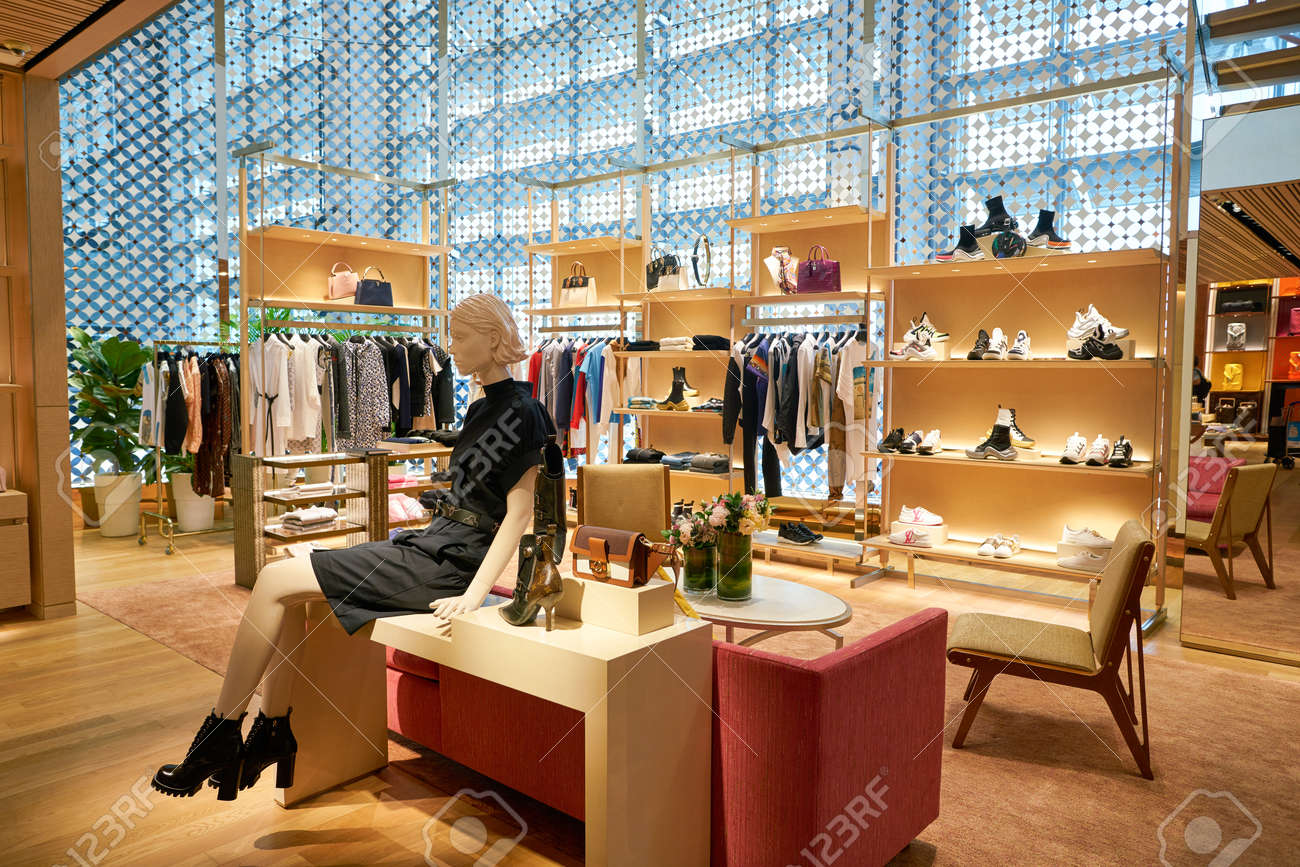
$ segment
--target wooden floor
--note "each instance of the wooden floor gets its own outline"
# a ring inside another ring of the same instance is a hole
[[[453,854],[445,842],[447,825],[428,821],[452,801],[460,784],[452,773],[446,791],[432,788],[392,767],[292,810],[280,809],[272,800],[270,778],[231,804],[217,802],[209,790],[192,799],[168,799],[148,789],[148,775],[159,765],[183,756],[197,725],[210,708],[220,686],[217,675],[156,642],[81,604],[76,617],[42,623],[14,615],[0,620],[0,794],[6,821],[0,823],[0,860],[7,864],[264,864],[287,865],[423,863],[428,828],[442,854]],[[1039,595],[991,590],[967,583],[975,576],[963,568],[925,563],[915,591],[893,577],[850,590],[844,577],[831,578],[816,568],[762,564],[764,573],[801,580],[860,602],[876,599],[905,600],[919,609],[937,604],[950,609],[996,606],[1003,613],[1030,616],[1065,607],[1065,596],[1077,596],[1067,615],[1081,621],[1086,615],[1086,585],[1038,578],[1025,585]],[[196,574],[223,575],[233,571],[229,534],[181,539],[175,556],[166,556],[156,538],[139,548],[133,539],[103,539],[93,532],[79,532],[76,541],[79,585],[103,587]],[[1214,666],[1300,681],[1300,669],[1186,649],[1178,644],[1178,592],[1169,592],[1170,621],[1147,646],[1150,652]],[[508,859],[509,864],[574,864],[571,842],[541,829],[526,836]],[[1014,576],[984,572],[986,578],[1007,583]]]

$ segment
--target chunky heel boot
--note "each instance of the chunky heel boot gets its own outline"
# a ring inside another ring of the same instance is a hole
[[[220,775],[222,781],[214,787],[218,788],[218,800],[234,800],[243,755],[242,723],[245,713],[236,718],[222,718],[214,712],[208,715],[195,737],[183,761],[178,764],[164,764],[154,775],[151,784],[154,789],[170,796],[181,797],[194,796],[209,778]]]
[[[689,411],[689,405],[685,399],[683,380],[675,375],[670,393],[664,400],[656,404],[656,408],[661,411]]]
[[[685,367],[674,367],[674,380],[680,379],[683,386],[683,395],[686,397],[698,396],[700,392],[697,388],[692,387],[687,380]]]
[[[293,783],[295,758],[298,746],[290,727],[289,719],[292,708],[284,716],[269,717],[259,711],[251,727],[244,745],[243,769],[239,781],[240,791],[250,788],[256,784],[263,770],[273,764],[277,764],[276,783],[277,788],[290,788]]]

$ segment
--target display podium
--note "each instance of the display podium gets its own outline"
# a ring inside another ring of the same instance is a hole
[[[453,619],[450,636],[440,635],[438,618],[429,613],[380,618],[349,637],[323,603],[309,605],[309,636],[298,651],[300,678],[295,685],[293,723],[299,746],[294,787],[278,790],[277,801],[286,806],[387,766],[387,743],[385,646],[390,646],[471,675],[581,711],[584,715],[586,863],[616,865],[708,865],[709,856],[712,690],[712,625],[677,615],[667,627],[638,636],[557,616],[551,633],[540,625],[512,627],[490,606]]]

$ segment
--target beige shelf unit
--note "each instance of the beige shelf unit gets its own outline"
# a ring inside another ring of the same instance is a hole
[[[1282,278],[1261,277],[1260,279],[1209,284],[1207,319],[1203,349],[1205,358],[1203,372],[1209,379],[1212,393],[1262,392],[1257,413],[1257,426],[1251,433],[1266,437],[1269,424],[1282,425],[1282,418],[1268,418],[1274,386],[1300,385],[1300,380],[1286,379],[1287,359],[1291,351],[1300,351],[1300,336],[1278,335],[1285,300],[1296,297],[1281,294]],[[1215,313],[1220,293],[1260,286],[1269,286],[1264,310],[1256,312]],[[1226,328],[1239,319],[1247,327],[1247,345],[1245,350],[1229,350],[1226,345]],[[1225,388],[1224,369],[1228,363],[1240,363],[1243,368],[1242,386],[1236,390]],[[1231,423],[1234,418],[1215,418],[1218,423]]]
[[[961,452],[934,457],[879,454],[872,440],[868,460],[882,460],[881,534],[865,544],[887,570],[891,553],[904,556],[910,576],[917,557],[1073,578],[1090,576],[1057,567],[1053,552],[1064,525],[1089,526],[1112,538],[1127,518],[1142,519],[1163,551],[1164,511],[1157,507],[1167,476],[1167,425],[1161,420],[1170,406],[1166,343],[1174,303],[1167,258],[1154,250],[1126,250],[1109,253],[1052,254],[1039,260],[1021,259],[894,267],[873,272],[886,295],[886,344],[901,340],[910,320],[927,311],[937,327],[951,332],[951,354],[963,360],[979,328],[1001,327],[1012,339],[1021,327],[1029,332],[1039,362],[877,362],[884,385],[884,432],[940,429],[947,445],[979,443],[995,421],[999,405],[1014,408],[1018,424],[1043,452],[1056,457],[1075,431],[1090,441],[1100,434],[1113,442],[1123,434],[1134,444],[1136,464],[1129,470],[1062,465],[1050,459],[1005,462],[968,460]],[[1064,361],[1067,331],[1076,310],[1090,303],[1131,334],[1137,345],[1134,360],[1101,364]],[[921,549],[888,543],[890,523],[903,505],[924,507],[944,517],[952,542],[939,548]],[[1025,553],[1003,562],[974,554],[980,540],[996,533],[1019,534]],[[1155,579],[1158,619],[1163,619],[1164,571],[1163,561]]]

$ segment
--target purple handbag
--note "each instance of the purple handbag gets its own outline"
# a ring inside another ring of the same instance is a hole
[[[796,293],[801,294],[810,293],[841,292],[840,263],[826,257],[826,248],[822,245],[818,244],[811,247],[807,258],[798,264]]]
[[[1290,308],[1289,336],[1295,336],[1300,335],[1300,306]]]

